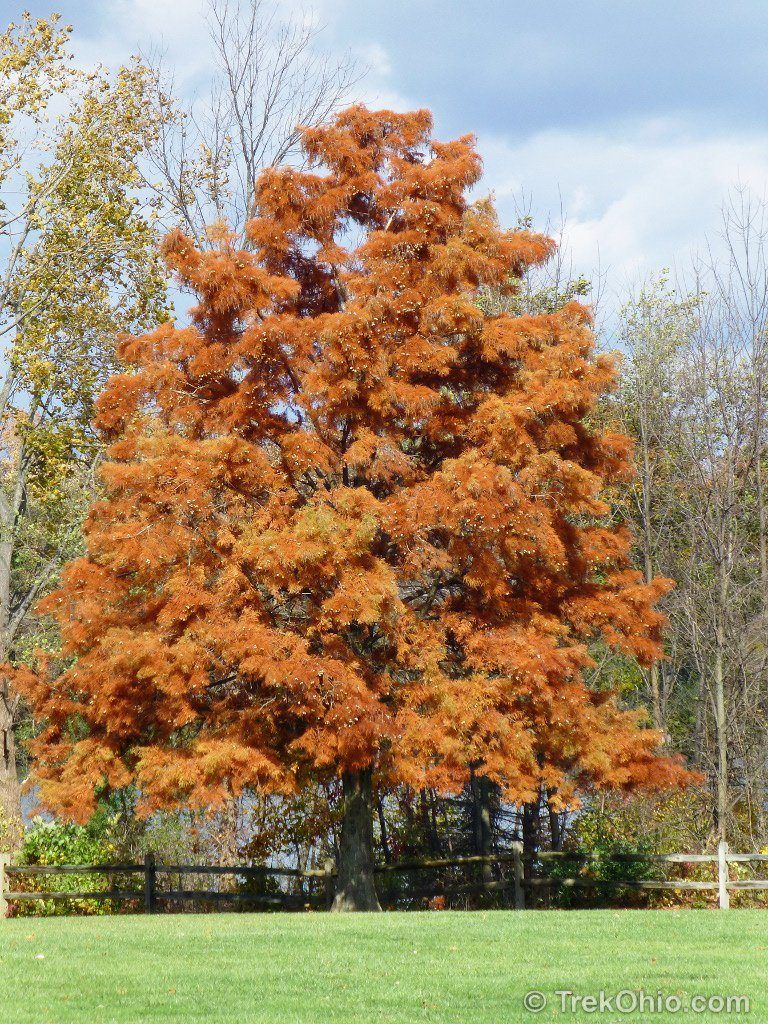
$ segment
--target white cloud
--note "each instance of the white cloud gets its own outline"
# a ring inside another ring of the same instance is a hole
[[[202,0],[112,0],[101,8],[104,28],[96,35],[83,35],[76,24],[73,42],[79,59],[90,64],[102,63],[108,66],[116,66],[136,53],[161,53],[173,69],[179,88],[190,88],[195,78],[210,69],[211,55]]]
[[[681,124],[669,120],[618,125],[610,132],[544,131],[514,144],[499,137],[478,140],[485,163],[484,188],[494,191],[502,216],[510,222],[522,191],[531,196],[534,213],[544,222],[548,213],[557,221],[561,204],[566,216],[565,244],[571,249],[576,269],[594,277],[599,267],[609,275],[609,282],[620,288],[628,278],[684,260],[717,227],[720,205],[729,188],[739,182],[763,196],[768,185],[768,134],[739,134],[696,137]]]
[[[104,64],[114,66],[126,61],[133,53],[162,54],[164,65],[173,70],[176,89],[188,98],[213,69],[214,61],[207,25],[208,0],[106,0],[101,9],[103,28],[96,34],[86,35],[76,27],[74,44],[79,60],[88,65]],[[405,110],[418,106],[392,86],[393,65],[389,52],[380,43],[354,42],[350,46],[338,44],[340,58],[348,50],[359,64],[363,76],[350,93],[349,102],[361,101],[370,105]],[[318,46],[333,46],[334,19],[341,17],[337,0],[316,0],[309,6],[300,6],[293,0],[270,0],[286,19],[304,19],[318,30]]]
[[[562,207],[567,216],[566,242],[573,254],[575,269],[594,277],[599,268],[608,272],[609,284],[621,288],[628,277],[684,261],[688,252],[702,244],[705,234],[717,228],[719,206],[728,188],[739,180],[762,195],[768,184],[768,132],[703,128],[681,118],[651,118],[615,122],[608,127],[541,129],[513,140],[514,117],[500,104],[497,122],[511,130],[481,136],[478,144],[486,165],[482,189],[494,191],[503,220],[511,224],[515,215],[515,202],[523,192],[530,196],[540,224],[550,214],[556,223]],[[177,87],[188,95],[198,88],[213,64],[204,16],[205,0],[102,0],[99,35],[86,36],[76,26],[75,41],[81,59],[116,64],[138,50],[165,50],[167,64],[175,69]],[[404,111],[422,104],[398,86],[397,37],[377,36],[373,15],[365,35],[345,32],[345,0],[310,0],[305,7],[292,0],[279,0],[288,14],[307,10],[318,27],[326,26],[319,45],[349,48],[368,72],[349,98]],[[439,121],[440,96],[434,104]]]

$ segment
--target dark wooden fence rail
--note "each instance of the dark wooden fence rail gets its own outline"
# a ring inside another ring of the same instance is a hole
[[[509,853],[493,856],[475,856],[414,860],[376,866],[375,871],[383,875],[485,865],[511,865],[511,878],[449,886],[413,894],[425,897],[454,896],[479,892],[510,893],[515,909],[525,908],[525,890],[561,888],[666,890],[679,891],[718,891],[720,909],[728,909],[730,892],[740,890],[768,890],[768,879],[729,880],[729,864],[768,862],[768,854],[730,853],[726,844],[721,843],[716,854],[615,854],[609,857],[596,854],[542,851],[533,858],[524,857],[521,843],[514,843]],[[275,894],[233,890],[200,890],[182,887],[181,880],[184,876],[232,876],[243,879],[274,876],[322,883],[321,896],[326,905],[330,903],[336,872],[332,862],[327,860],[323,868],[306,870],[252,865],[224,866],[157,864],[150,853],[141,864],[53,865],[11,865],[8,855],[0,855],[0,917],[7,916],[9,902],[56,900],[137,901],[149,913],[156,912],[160,902],[241,902],[286,907],[308,905],[308,894],[279,893]],[[597,862],[672,864],[717,864],[717,879],[710,881],[679,879],[666,880],[622,879],[601,880],[576,876],[534,877],[532,861],[541,864],[551,861],[578,864]],[[61,876],[66,874],[134,877],[136,885],[89,891],[26,891],[13,889],[15,878]],[[177,876],[179,887],[174,889],[158,889],[158,876]]]

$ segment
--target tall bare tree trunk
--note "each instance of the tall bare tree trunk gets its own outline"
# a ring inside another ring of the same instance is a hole
[[[651,493],[653,485],[653,474],[650,463],[649,452],[649,438],[645,420],[648,410],[643,407],[639,410],[640,436],[640,443],[642,458],[640,475],[643,560],[645,581],[650,584],[656,574],[653,559],[652,513]],[[654,728],[663,729],[661,700],[658,663],[654,661],[646,671],[651,699],[652,719]]]
[[[373,829],[372,818],[373,808],[371,770],[357,772],[346,772],[342,775],[343,797],[343,815],[339,851],[338,874],[335,896],[332,907],[333,911],[381,911],[374,883]]]
[[[763,451],[762,446],[762,438],[757,443],[755,474],[756,501],[758,516],[758,548],[762,601],[764,611],[768,605],[768,525],[767,521],[762,464]],[[761,412],[758,416],[758,430],[762,432],[762,415]],[[759,405],[762,406],[762,398]]]
[[[1,682],[0,687],[0,826],[4,826],[3,831],[7,831],[6,841],[19,835],[21,818],[21,789],[18,779],[13,724],[14,702],[6,682]]]
[[[6,680],[0,680],[0,817],[8,823],[21,821],[21,791],[18,779],[14,730],[14,715],[17,703]],[[10,618],[11,561],[13,553],[13,523],[6,522],[4,502],[0,506],[2,539],[0,539],[0,661],[7,661]]]
[[[17,815],[20,809],[20,788],[17,777],[14,734],[13,727],[13,703],[7,685],[4,684],[0,690],[0,805],[8,814]]]
[[[715,657],[715,691],[717,742],[718,757],[716,809],[717,813],[717,827],[719,838],[725,840],[726,836],[726,826],[728,807],[728,791],[727,780],[728,766],[727,751],[726,718],[724,694],[723,661],[722,650],[718,647]]]
[[[715,632],[714,671],[717,763],[716,805],[717,828],[719,840],[727,841],[728,793],[728,746],[724,672],[725,638],[724,619],[728,594],[726,568],[722,560],[719,567],[719,592],[720,604]]]

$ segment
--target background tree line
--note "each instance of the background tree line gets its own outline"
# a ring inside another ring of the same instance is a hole
[[[664,275],[631,294],[620,313],[619,338],[625,353],[621,387],[606,414],[617,415],[635,439],[638,476],[630,492],[617,503],[617,514],[626,514],[636,526],[637,558],[647,575],[660,572],[675,579],[677,587],[666,599],[668,659],[647,672],[637,695],[673,745],[705,773],[713,798],[713,830],[721,824],[733,842],[752,848],[766,845],[766,609],[768,578],[765,481],[768,285],[766,205],[746,190],[734,189],[723,206],[721,235],[682,274],[675,288]]]

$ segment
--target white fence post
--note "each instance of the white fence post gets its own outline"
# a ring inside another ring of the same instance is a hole
[[[730,899],[727,884],[729,880],[727,855],[728,853],[728,845],[724,840],[720,840],[718,847],[718,875],[719,905],[720,909],[725,910],[729,909],[730,905]]]
[[[523,858],[523,844],[515,840],[512,844],[513,858],[514,903],[515,909],[525,909],[524,875]]]
[[[8,916],[8,904],[5,895],[7,888],[6,882],[8,877],[5,869],[11,864],[11,858],[10,854],[0,853],[0,918],[4,918]]]

